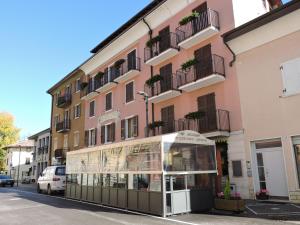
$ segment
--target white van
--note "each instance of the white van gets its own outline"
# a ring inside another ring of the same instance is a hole
[[[37,182],[37,192],[40,193],[45,190],[49,195],[56,191],[63,191],[65,190],[66,180],[65,170],[65,166],[61,165],[63,166],[52,166],[45,168],[43,172],[40,175]]]

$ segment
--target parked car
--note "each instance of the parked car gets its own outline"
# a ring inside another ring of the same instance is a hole
[[[14,178],[13,180],[10,176],[4,175],[0,175],[0,186],[4,187],[4,186],[8,185],[12,187],[14,186]]]
[[[24,184],[30,184],[31,180],[31,178],[29,177],[25,177],[23,178],[21,183]]]
[[[66,179],[65,170],[65,166],[51,166],[46,168],[45,168],[43,172],[40,175],[37,182],[37,191],[38,193],[45,192],[50,195],[54,192],[63,192],[65,189]]]

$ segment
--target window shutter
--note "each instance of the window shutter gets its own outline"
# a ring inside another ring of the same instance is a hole
[[[85,146],[88,146],[89,144],[89,131],[85,131]]]
[[[135,116],[133,119],[133,136],[136,137],[138,136],[138,116]]]
[[[115,123],[112,123],[111,126],[111,141],[114,142],[115,140]]]
[[[101,144],[105,143],[105,126],[101,126]]]
[[[124,118],[122,121],[121,119],[121,139],[124,140],[125,138],[125,122],[126,122]]]
[[[80,103],[78,109],[79,113],[78,111],[78,117],[82,116],[81,115],[81,105]]]
[[[282,72],[283,86],[283,93],[286,95],[290,95],[300,93],[300,58],[299,58],[283,63],[281,67]]]
[[[72,112],[73,110],[73,119],[75,119],[76,115],[76,106],[71,107],[73,108]],[[71,114],[71,111],[70,112]],[[71,116],[70,115],[70,117],[71,117]]]
[[[94,145],[97,145],[97,128],[95,128],[95,134]]]

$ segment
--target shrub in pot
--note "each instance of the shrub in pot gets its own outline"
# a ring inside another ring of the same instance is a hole
[[[194,57],[194,59],[191,59],[181,65],[181,69],[184,70],[186,70],[197,63],[197,61]]]
[[[200,14],[199,13],[195,11],[196,12],[191,12],[193,13],[189,15],[185,17],[184,17],[179,21],[179,25],[182,26],[188,23],[198,17],[199,17]]]
[[[149,87],[152,87],[154,84],[155,83],[161,80],[163,80],[163,77],[161,75],[157,74],[158,75],[155,75],[149,79],[145,82]]]
[[[146,46],[150,48],[157,42],[158,42],[162,39],[161,38],[160,36],[156,36],[150,39],[146,42]]]
[[[267,189],[261,189],[260,191],[256,193],[256,199],[261,200],[265,200],[269,199],[269,193]]]

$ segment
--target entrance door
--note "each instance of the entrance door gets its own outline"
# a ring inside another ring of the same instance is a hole
[[[208,76],[212,74],[213,69],[212,58],[211,46],[210,44],[200,48],[194,52],[195,58],[197,60],[197,64],[194,66],[195,80],[196,80],[207,77]]]
[[[215,94],[213,93],[210,94],[198,97],[198,111],[202,112],[203,114],[204,115],[200,117],[199,122],[199,133],[203,133],[215,131],[217,130],[217,120],[216,113]]]
[[[282,147],[274,147],[270,148],[262,148],[256,150],[257,164],[259,184],[259,189],[268,189],[270,196],[287,197],[288,195],[288,190],[286,181],[286,177],[284,163],[283,158]]]
[[[170,34],[170,30],[169,26],[167,27],[166,27],[160,31],[159,32],[160,41],[159,42],[159,52],[161,53],[170,48],[171,42],[170,37],[171,39]]]

